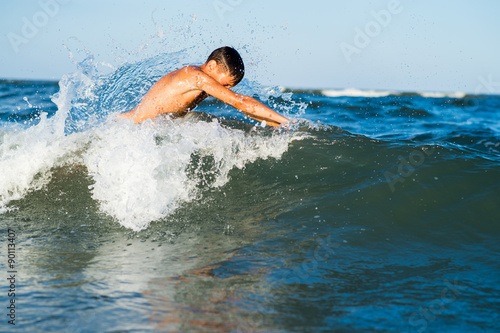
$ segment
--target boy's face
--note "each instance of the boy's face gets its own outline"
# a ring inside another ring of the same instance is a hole
[[[219,71],[212,75],[212,77],[222,85],[228,89],[234,86],[234,78],[224,71]]]
[[[224,68],[221,68],[221,66],[215,65],[215,69],[211,71],[210,76],[220,83],[220,84],[229,89],[230,88],[234,86],[235,86],[234,81],[234,77],[229,74]]]

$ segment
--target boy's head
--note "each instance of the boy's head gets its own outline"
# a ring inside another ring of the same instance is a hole
[[[219,67],[231,77],[233,78],[232,87],[239,83],[242,79],[244,75],[244,64],[242,59],[238,52],[234,49],[230,47],[226,46],[217,49],[212,52],[209,56],[206,62],[213,60],[216,62],[218,67]]]

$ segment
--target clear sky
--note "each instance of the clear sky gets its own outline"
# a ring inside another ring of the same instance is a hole
[[[426,91],[500,93],[500,0],[365,0],[352,1],[324,0],[297,1],[273,0],[199,0],[179,1],[157,0],[24,0],[20,1],[0,1],[0,78],[39,79],[59,79],[62,75],[76,70],[75,62],[81,61],[85,52],[91,54],[100,62],[117,66],[126,62],[133,62],[159,54],[188,49],[193,58],[187,60],[202,63],[213,48],[229,44],[240,50],[247,66],[247,77],[264,85],[276,85],[301,88],[350,88],[410,91]]]

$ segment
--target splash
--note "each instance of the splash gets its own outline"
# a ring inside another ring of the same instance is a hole
[[[74,81],[70,75],[65,75],[61,81],[60,86],[60,92],[51,99],[58,105],[58,112],[49,119],[46,112],[42,112],[36,125],[26,128],[16,126],[10,131],[3,132],[0,137],[0,174],[5,175],[0,178],[0,214],[12,209],[9,205],[10,201],[21,199],[31,191],[40,189],[50,181],[51,175],[51,170],[55,167],[63,165],[74,157],[74,152],[81,148],[81,142],[77,135],[65,136],[65,122],[71,106],[71,97],[75,87],[69,83]]]
[[[123,226],[135,230],[145,229],[150,222],[164,218],[176,210],[181,204],[200,199],[206,189],[222,186],[230,179],[229,174],[233,168],[242,168],[258,159],[279,158],[287,150],[289,142],[295,137],[290,134],[276,133],[269,137],[261,135],[255,131],[248,133],[242,130],[226,127],[216,119],[210,122],[193,119],[166,120],[159,123],[150,122],[140,126],[130,123],[118,122],[104,126],[95,132],[91,147],[84,153],[84,161],[94,182],[91,188],[93,198],[99,202],[103,211],[117,219]]]
[[[301,139],[305,134],[294,131],[257,129],[241,123],[234,125],[230,122],[196,115],[182,119],[161,118],[138,125],[117,119],[116,114],[132,109],[153,83],[165,73],[184,65],[185,51],[169,54],[163,54],[134,63],[120,66],[110,74],[104,74],[99,69],[99,64],[90,54],[78,64],[78,70],[63,77],[59,84],[61,90],[51,98],[59,110],[51,117],[42,112],[39,122],[32,126],[0,134],[0,173],[11,175],[0,179],[0,213],[14,208],[13,201],[21,199],[30,192],[41,190],[50,182],[53,168],[69,165],[84,166],[92,183],[89,189],[92,198],[97,201],[101,211],[113,218],[124,227],[137,231],[147,228],[151,222],[166,218],[183,204],[202,198],[204,191],[222,186],[230,180],[230,171],[236,168],[243,169],[247,165],[259,159],[279,158],[286,152],[291,141]],[[288,95],[247,83],[242,88],[288,110],[294,106],[285,102],[291,100]],[[219,114],[225,106],[209,104],[207,112]]]

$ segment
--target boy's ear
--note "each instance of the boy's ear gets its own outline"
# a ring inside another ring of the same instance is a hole
[[[215,71],[217,68],[217,62],[214,60],[210,60],[207,64],[207,68],[211,71]]]

